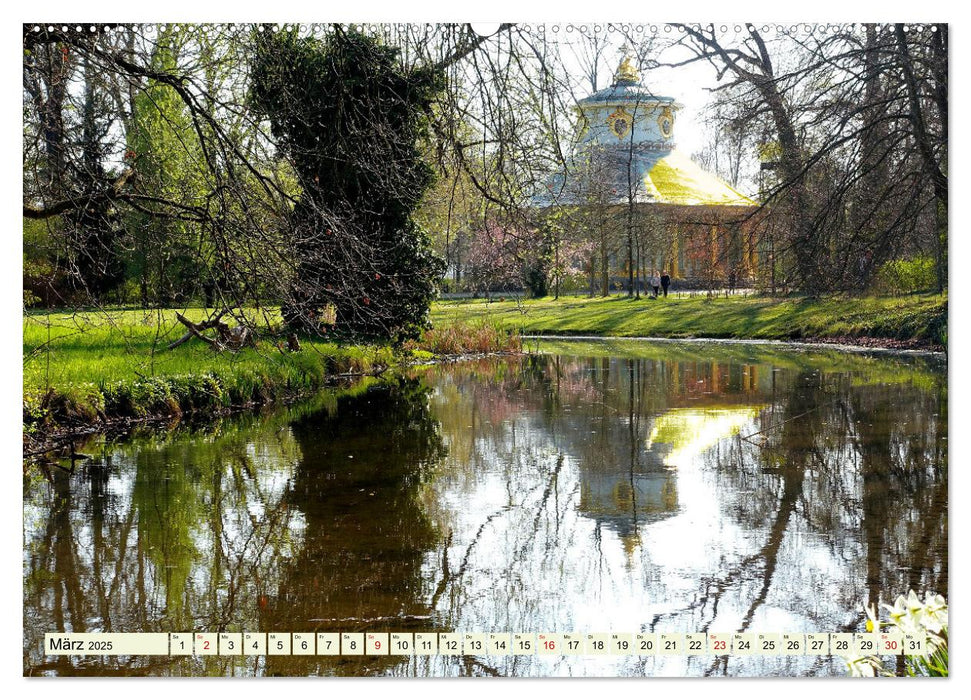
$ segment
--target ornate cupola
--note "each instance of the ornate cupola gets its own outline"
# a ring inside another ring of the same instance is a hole
[[[579,101],[578,106],[582,116],[581,123],[583,130],[581,145],[593,145],[606,146],[623,144],[640,148],[669,149],[674,146],[674,125],[676,113],[682,107],[671,97],[657,95],[644,85],[630,55],[625,53],[615,72],[611,86]]]
[[[705,171],[676,148],[674,138],[676,115],[683,107],[672,97],[657,95],[644,85],[631,55],[625,52],[615,72],[610,86],[578,101],[580,131],[574,146],[570,165],[564,172],[551,175],[542,192],[533,199],[538,206],[581,203],[589,200],[591,191],[596,189],[618,203],[628,202],[630,193],[637,203],[649,204],[753,206],[755,202],[714,175]],[[634,192],[628,192],[633,180]]]

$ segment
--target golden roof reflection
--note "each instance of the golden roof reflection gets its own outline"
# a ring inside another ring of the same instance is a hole
[[[652,432],[647,442],[648,449],[663,445],[671,447],[664,458],[664,465],[672,467],[685,466],[719,441],[737,434],[742,427],[754,420],[766,406],[758,405],[697,408],[678,408],[667,411],[656,419]]]

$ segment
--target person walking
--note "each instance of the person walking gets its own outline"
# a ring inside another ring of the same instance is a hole
[[[665,298],[667,297],[671,279],[667,272],[668,271],[662,271],[662,274],[660,278],[660,283],[663,290],[663,295]]]
[[[653,297],[657,298],[659,294],[661,284],[661,280],[656,270],[654,270],[651,277],[650,282],[653,289]]]

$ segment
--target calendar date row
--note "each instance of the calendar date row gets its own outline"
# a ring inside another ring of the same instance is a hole
[[[814,655],[866,656],[877,655],[924,655],[926,639],[889,633],[599,633],[344,632],[188,632],[184,633],[49,633],[45,635],[44,652],[49,655],[280,656],[316,656],[455,655],[498,656],[521,655],[579,656],[624,655],[654,656],[749,655],[755,656]]]

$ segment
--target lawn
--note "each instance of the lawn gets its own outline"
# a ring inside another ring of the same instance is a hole
[[[548,299],[513,301],[459,300],[438,302],[433,308],[432,323],[446,323],[458,318],[476,319],[526,334],[581,335],[628,337],[782,339],[863,337],[918,341],[931,344],[946,344],[947,296],[925,294],[896,297],[843,297],[775,299],[756,296],[735,296],[709,299],[701,295],[635,300],[619,296],[604,298],[568,297],[558,300]]]
[[[286,352],[280,341],[265,335],[256,348],[217,353],[196,339],[170,351],[166,346],[181,336],[185,328],[175,319],[175,310],[111,310],[31,313],[23,317],[24,420],[26,429],[43,429],[63,423],[89,423],[99,418],[178,415],[186,411],[211,411],[311,393],[340,373],[369,373],[396,364],[414,352],[450,354],[518,349],[518,334],[577,335],[632,337],[795,339],[799,338],[874,337],[946,344],[947,299],[933,294],[890,298],[771,299],[749,296],[709,299],[700,296],[631,300],[625,297],[548,299],[515,301],[462,300],[437,302],[432,309],[433,330],[403,353],[381,345],[350,345],[304,339],[302,352]],[[249,323],[264,328],[278,321],[272,311]],[[202,320],[207,314],[202,308],[185,312],[191,320]]]

